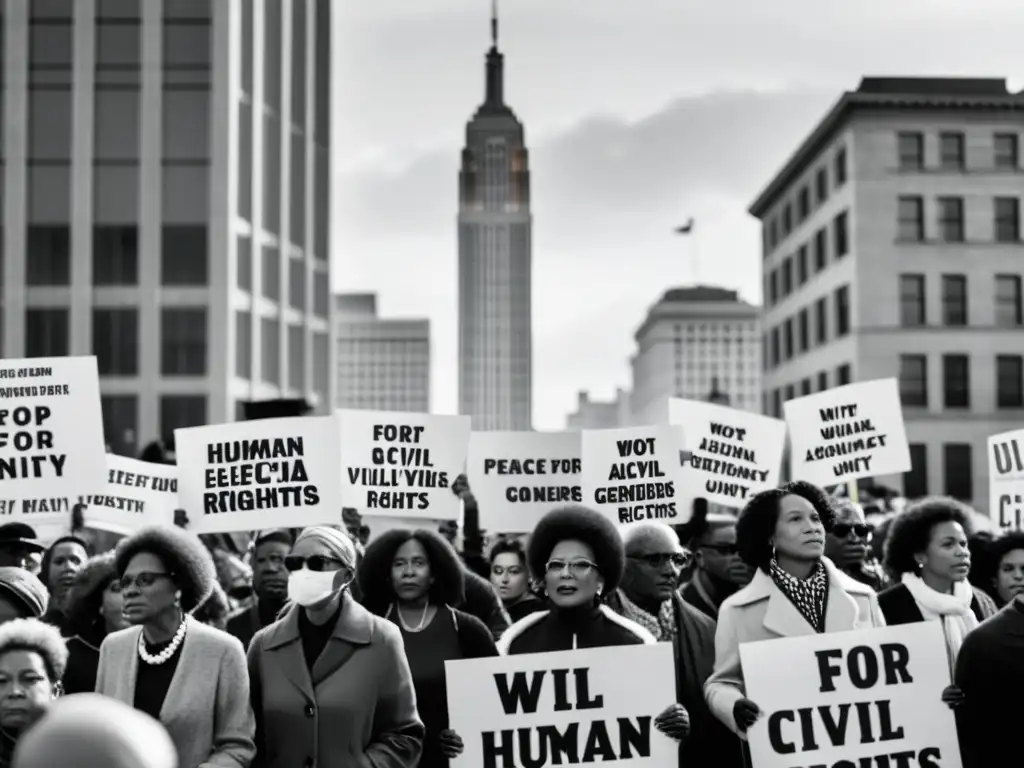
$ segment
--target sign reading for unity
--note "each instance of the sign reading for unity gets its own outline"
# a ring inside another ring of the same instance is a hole
[[[340,455],[337,422],[333,416],[257,420],[175,430],[180,502],[190,518],[189,530],[197,534],[255,530],[274,527],[301,527],[338,522],[341,512],[338,473]]]
[[[903,473],[912,469],[897,381],[894,377],[847,385],[785,402],[783,406],[791,442],[792,477],[824,487],[833,486],[860,478]]]
[[[103,492],[107,475],[105,446],[96,358],[89,356],[0,360],[0,514],[5,519],[20,519],[32,525],[69,522],[70,500],[81,495]]]
[[[689,519],[692,511],[691,495],[682,492],[683,470],[680,459],[682,440],[679,428],[667,425],[618,429],[584,430],[581,435],[582,481],[584,504],[604,514],[617,524],[625,525],[646,520],[656,520],[679,525]]]
[[[345,507],[353,507],[363,514],[450,520],[459,518],[461,503],[450,488],[465,466],[470,432],[470,417],[415,413],[339,410],[338,416],[341,439],[341,492]]]
[[[961,764],[954,714],[941,699],[943,689],[950,684],[949,666],[941,622],[928,621],[876,629],[784,638],[742,644],[739,648],[747,696],[765,713],[747,732],[753,768],[793,768],[797,766],[892,766],[960,768]]]
[[[507,766],[597,766],[613,764],[618,768],[662,768],[678,764],[678,744],[654,729],[654,718],[676,700],[673,651],[669,643],[596,648],[569,651],[505,656],[445,662],[450,727],[462,737],[466,750],[452,762],[453,768],[503,768]]]
[[[784,421],[707,402],[670,398],[669,403],[669,422],[682,428],[685,450],[689,453],[686,469],[687,484],[701,488],[699,494],[710,502],[736,508],[742,507],[752,495],[777,486],[786,437],[786,425]]]
[[[988,437],[989,498],[990,516],[994,525],[999,529],[1024,529],[1024,430],[1015,430]]]
[[[481,529],[511,533],[532,531],[543,515],[557,506],[583,503],[580,481],[581,467],[581,440],[579,432],[471,432],[467,464],[467,478],[478,504]]]
[[[174,525],[174,512],[178,508],[177,466],[146,462],[107,453],[108,478],[105,494],[82,498],[82,503],[87,504],[86,519],[89,526],[122,534],[129,534],[137,528],[147,525]]]

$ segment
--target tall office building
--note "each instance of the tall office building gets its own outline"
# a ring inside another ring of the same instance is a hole
[[[851,382],[898,376],[913,467],[905,476],[875,478],[911,498],[938,493],[972,501],[984,513],[988,504],[986,437],[1018,424],[1024,414],[1024,312],[1022,305],[1024,250],[1021,234],[1021,140],[1024,133],[1024,94],[1009,92],[1005,81],[986,79],[864,78],[857,91],[845,93],[753,203],[749,212],[763,222],[765,410],[778,416],[786,399]]]
[[[143,442],[172,434],[176,427],[233,420],[242,400],[303,395],[327,409],[334,400],[330,314],[330,225],[331,1],[320,0],[6,0],[3,9],[3,305],[2,356],[9,358],[93,354],[98,357],[106,434],[115,452],[134,454]]]
[[[697,286],[669,290],[651,308],[635,334],[638,350],[631,360],[632,373],[631,418],[634,425],[663,423],[667,418],[667,400],[672,397],[719,402],[735,408],[756,412],[759,408],[761,380],[759,308],[740,299],[737,292],[715,287]]]
[[[337,346],[336,404],[338,408],[430,413],[430,321],[425,319],[384,318],[378,317],[376,293],[340,294],[334,297]]]
[[[503,98],[503,55],[499,52],[497,17],[492,14],[492,46],[486,57],[486,98],[467,125],[459,179],[460,197],[458,220],[459,277],[459,413],[471,416],[474,430],[530,430],[532,425],[531,220],[528,157],[523,126]]]

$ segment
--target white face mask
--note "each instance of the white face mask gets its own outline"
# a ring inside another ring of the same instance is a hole
[[[311,571],[304,566],[301,570],[290,573],[288,583],[288,599],[302,606],[308,606],[313,605],[333,595],[336,591],[334,580],[339,571]]]

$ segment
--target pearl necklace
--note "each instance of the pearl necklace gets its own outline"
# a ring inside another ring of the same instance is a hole
[[[165,663],[174,655],[185,638],[187,627],[187,620],[183,618],[168,647],[161,652],[155,655],[148,652],[145,646],[145,641],[144,634],[140,633],[138,645],[138,654],[143,661],[150,665],[161,665]]]
[[[401,626],[408,632],[418,632],[422,630],[426,621],[427,615],[429,608],[429,601],[424,607],[421,619],[416,627],[412,627],[407,624],[402,614],[400,607],[396,606],[396,610]]]

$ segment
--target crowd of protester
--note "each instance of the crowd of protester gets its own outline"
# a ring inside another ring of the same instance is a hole
[[[457,549],[458,529],[392,530],[376,536],[354,510],[345,510],[336,526],[255,531],[243,553],[188,533],[185,514],[175,528],[141,528],[102,552],[88,529],[88,510],[78,510],[76,530],[45,547],[30,526],[19,522],[0,525],[0,768],[131,766],[135,768],[445,768],[466,746],[448,719],[445,661],[660,642],[671,643],[675,665],[675,701],[655,702],[654,727],[679,744],[679,766],[741,767],[749,763],[744,734],[764,713],[746,691],[738,648],[745,642],[927,621],[942,625],[952,682],[941,697],[955,713],[965,768],[1000,765],[1015,752],[1016,710],[1008,704],[1024,686],[1024,533],[976,530],[977,513],[949,497],[918,499],[896,513],[881,505],[863,506],[799,481],[756,495],[736,515],[712,511],[700,500],[687,524],[637,523],[622,532],[603,516],[583,507],[554,508],[527,537],[479,531],[479,509],[462,478],[454,490],[465,500],[465,536]]]

